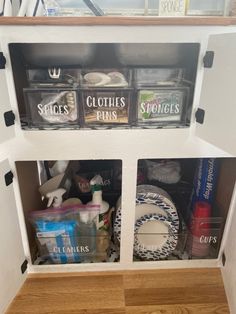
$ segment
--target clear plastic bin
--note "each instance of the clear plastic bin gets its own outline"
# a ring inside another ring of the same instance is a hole
[[[189,93],[189,87],[180,87],[176,88],[172,87],[163,87],[161,88],[147,88],[138,90],[137,101],[137,119],[136,121],[138,126],[173,126],[186,125],[187,113],[187,108]]]
[[[187,248],[186,248],[189,254],[189,257],[193,259],[202,258],[217,258],[219,250],[222,237],[223,229],[223,224],[224,222],[222,217],[198,218],[192,217],[188,235]]]
[[[41,260],[42,263],[56,264],[73,263],[90,262],[101,261],[99,262],[107,261],[109,252],[109,248],[111,244],[111,236],[109,230],[98,230],[99,217],[99,205],[85,205],[79,204],[72,206],[67,206],[59,208],[49,208],[45,210],[35,211],[30,212],[29,218],[34,228],[36,236],[36,241],[38,248],[38,256]]]
[[[215,16],[224,14],[225,4],[226,0],[189,0],[188,6],[187,15],[215,15]]]
[[[182,229],[177,232],[157,232],[155,233],[146,231],[142,232],[141,228],[140,231],[135,233],[134,238],[134,259],[142,261],[172,260],[174,259],[178,260],[195,259],[214,259],[218,258],[218,255],[222,237],[223,229],[223,219],[220,217],[212,217],[207,219],[193,218],[192,223],[195,227],[194,231],[191,227],[187,228],[182,221]]]
[[[98,128],[122,126],[128,126],[131,120],[131,101],[132,89],[106,89],[88,89],[82,90],[83,118],[83,122],[84,126],[89,127],[96,127]]]
[[[74,69],[70,68],[50,67],[52,68],[42,69],[28,69],[27,72],[28,79],[30,86],[36,87],[68,87],[77,88],[80,84],[80,69],[72,68]]]
[[[182,68],[137,68],[134,73],[135,73],[134,78],[135,84],[137,87],[150,86],[148,87],[163,86],[175,86],[181,84],[184,76],[184,69]]]
[[[88,89],[95,88],[120,88],[118,89],[124,88],[131,87],[132,74],[131,70],[127,69],[85,69],[81,71],[81,77],[82,81],[81,84],[83,88],[90,88]]]
[[[108,234],[104,235],[89,235],[74,237],[70,237],[66,235],[61,235],[59,234],[55,237],[46,236],[37,232],[36,242],[38,247],[38,253],[42,263],[55,264],[79,263],[100,262],[105,262],[108,260],[109,256],[110,236]]]
[[[54,128],[56,127],[61,128],[65,127],[66,128],[70,127],[71,128],[78,127],[79,122],[78,103],[77,90],[71,89],[46,89],[28,88],[24,90],[24,94],[27,112],[28,114],[28,121],[29,127],[48,128]]]

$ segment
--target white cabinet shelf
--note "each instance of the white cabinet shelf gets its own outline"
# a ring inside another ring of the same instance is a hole
[[[165,261],[159,262],[133,262],[133,242],[126,239],[133,239],[133,227],[135,204],[137,165],[138,159],[157,158],[171,158],[236,157],[235,138],[235,101],[232,96],[234,89],[234,74],[236,70],[235,58],[236,40],[236,26],[163,26],[150,25],[147,27],[122,25],[78,26],[25,26],[0,26],[1,50],[7,60],[6,69],[1,71],[1,88],[5,85],[0,114],[1,143],[0,148],[1,161],[8,158],[10,164],[8,168],[16,174],[15,161],[53,160],[122,159],[122,206],[130,209],[123,214],[121,257],[119,263],[68,265],[54,265],[36,266],[29,264],[28,272],[53,272],[116,269],[130,269],[221,266],[221,254],[225,248],[231,247],[233,238],[229,231],[236,223],[234,212],[236,207],[234,196],[230,208],[219,258],[214,260]],[[8,45],[13,43],[62,43],[188,43],[199,44],[200,48],[196,70],[197,71],[191,116],[190,127],[174,129],[151,129],[95,130],[26,131],[21,129],[20,120]],[[20,268],[25,256],[30,259],[30,252],[23,214],[23,207],[17,177],[14,186],[18,214],[15,218],[20,221],[20,232],[23,239],[23,248],[18,250],[17,259],[12,260],[10,255],[4,260],[4,252],[0,263],[9,263],[9,268],[13,264]],[[202,60],[207,49],[214,50],[215,54],[213,69],[204,69]],[[13,110],[16,116],[16,126],[6,128],[2,119],[3,112]],[[1,220],[0,230],[11,230],[9,237],[17,243],[19,239],[19,232],[14,232],[15,226]],[[198,107],[205,109],[205,120],[202,125],[195,122],[195,113]],[[9,299],[14,296],[23,279],[19,276],[14,279],[14,284],[9,293]],[[231,260],[230,253],[226,248],[226,260]],[[227,274],[235,274],[232,269],[225,268]],[[4,285],[9,280],[4,277]],[[3,207],[7,201],[5,196]],[[229,280],[226,274],[227,282],[227,287]]]
[[[5,144],[13,156],[15,160],[51,160],[90,159],[108,159],[121,158],[125,160],[136,160],[140,158],[168,158],[171,156],[172,158],[217,157],[228,157],[232,155],[196,137],[192,136],[188,128],[183,129],[153,130],[111,130],[61,131],[24,131],[17,139]]]

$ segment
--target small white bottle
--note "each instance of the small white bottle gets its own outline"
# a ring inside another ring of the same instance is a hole
[[[92,201],[91,201],[87,204],[94,205],[100,205],[100,208],[98,218],[96,223],[97,227],[97,229],[102,229],[106,230],[108,229],[108,225],[106,219],[106,214],[109,210],[110,206],[109,205],[106,201],[103,200],[102,195],[102,183],[103,181],[101,176],[100,175],[96,175],[90,182],[92,194]]]
[[[44,15],[47,16],[56,16],[60,15],[60,7],[57,1],[55,0],[44,0]]]

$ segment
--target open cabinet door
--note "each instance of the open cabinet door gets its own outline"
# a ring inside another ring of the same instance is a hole
[[[230,309],[230,313],[236,313],[236,297],[235,299],[236,293],[236,186],[235,188],[234,195],[232,199],[232,205],[233,207],[232,216],[227,218],[230,220],[231,224],[229,232],[227,235],[227,238],[223,248],[224,253],[225,257],[225,264],[222,268],[222,273],[226,292]]]
[[[27,263],[25,259],[21,234],[19,225],[13,188],[13,185],[11,184],[12,178],[8,161],[4,160],[0,162],[0,237],[1,241],[0,260],[0,313],[4,313],[7,307],[14,297],[23,283],[26,277],[26,273]]]
[[[196,134],[204,140],[233,155],[236,156],[236,33],[230,33],[228,34],[219,34],[210,36],[208,46],[208,51],[213,52],[214,56],[212,61],[212,53],[209,53],[205,59],[206,63],[204,72],[204,76],[202,88],[202,92],[199,107],[205,111],[205,115],[203,124],[199,123],[197,126]],[[211,67],[211,60],[213,63]]]
[[[11,109],[9,94],[6,78],[5,67],[7,67],[7,63],[8,63],[3,54],[0,45],[0,143],[10,139],[10,138],[14,137],[14,123],[15,117]]]

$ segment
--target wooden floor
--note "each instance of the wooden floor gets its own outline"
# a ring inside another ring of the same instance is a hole
[[[62,314],[171,314],[190,314],[194,313],[199,314],[211,314],[215,313],[220,314],[224,314],[229,313],[227,302],[219,269],[186,269],[184,270],[167,270],[113,273],[74,274],[50,275],[35,275],[28,278],[21,290],[12,303],[7,313],[10,314],[26,314],[24,313],[45,314],[55,313]]]

